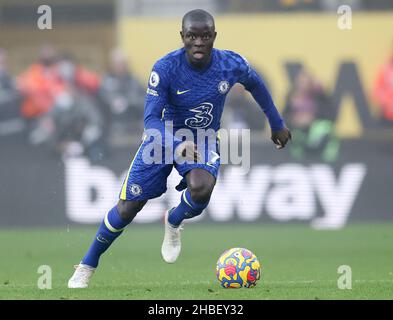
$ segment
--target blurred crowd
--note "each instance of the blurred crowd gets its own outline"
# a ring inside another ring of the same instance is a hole
[[[293,137],[292,142],[289,147],[291,153],[294,158],[299,160],[310,159],[317,157],[327,162],[332,162],[336,160],[339,154],[339,141],[335,133],[335,122],[336,113],[333,107],[332,96],[327,91],[319,80],[311,73],[303,68],[296,75],[293,86],[286,99],[285,111],[283,116],[287,124],[292,130]]]
[[[306,11],[331,11],[336,12],[338,7],[341,5],[345,5],[350,6],[352,10],[391,10],[393,7],[392,1],[386,0],[345,0],[347,1],[339,0],[250,0],[246,1],[230,0],[216,0],[216,2],[220,11],[229,12],[254,12],[259,11],[268,12],[283,12]]]
[[[126,56],[118,49],[113,49],[109,57],[107,73],[100,75],[80,64],[72,55],[58,52],[52,45],[46,45],[40,48],[38,60],[16,77],[12,77],[7,67],[7,52],[0,48],[0,137],[22,133],[27,144],[48,146],[57,154],[63,156],[86,156],[93,160],[103,159],[110,147],[131,138],[140,137],[143,127],[143,113],[145,93],[145,86],[140,84],[129,68]],[[293,141],[289,146],[292,156],[299,161],[314,155],[325,161],[335,161],[339,155],[340,143],[335,134],[335,122],[338,110],[333,110],[332,95],[310,71],[303,68],[295,76],[292,87],[286,99],[283,115],[287,125],[293,132]],[[241,85],[235,85],[228,96],[222,123],[223,128],[231,128],[259,130],[268,128],[263,123],[262,112],[250,95]],[[374,102],[381,110],[381,119],[390,126],[393,122],[393,50],[391,57],[381,65],[376,77],[372,95]]]
[[[94,160],[104,156],[112,142],[124,139],[136,132],[140,135],[144,125],[141,121],[143,114],[144,88],[133,75],[128,66],[126,57],[118,48],[112,51],[109,60],[109,67],[107,73],[102,76],[80,64],[72,55],[58,52],[55,47],[47,44],[40,48],[39,59],[14,78],[10,74],[7,68],[7,54],[4,49],[0,49],[0,136],[23,132],[28,143],[34,145],[46,145],[60,155],[67,156],[85,155]]]
[[[392,127],[393,123],[393,47],[390,55],[386,61],[382,63],[377,73],[376,78],[374,82],[373,95],[373,99],[379,108],[381,114],[381,118],[384,124]]]

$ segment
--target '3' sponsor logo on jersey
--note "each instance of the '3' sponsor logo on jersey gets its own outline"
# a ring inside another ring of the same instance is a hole
[[[211,112],[213,108],[213,104],[206,102],[205,102],[192,109],[189,110],[195,113],[194,117],[186,118],[185,123],[188,127],[197,129],[198,128],[204,128],[208,127],[211,123],[213,119],[213,114],[212,116]]]

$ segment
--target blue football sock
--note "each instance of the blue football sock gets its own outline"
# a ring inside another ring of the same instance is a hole
[[[201,214],[203,210],[208,206],[208,202],[204,203],[198,203],[193,201],[190,193],[187,188],[182,194],[180,204],[174,209],[170,213],[168,218],[168,222],[173,226],[178,227],[184,219],[188,219],[192,218]]]
[[[121,218],[116,206],[109,211],[100,225],[97,233],[94,240],[89,249],[87,253],[83,258],[81,263],[96,268],[98,264],[100,256],[105,252],[116,238],[121,234],[123,230],[131,221],[126,221]]]

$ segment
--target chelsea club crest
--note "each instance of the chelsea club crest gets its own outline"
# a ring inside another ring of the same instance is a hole
[[[140,185],[136,184],[132,184],[130,187],[130,192],[135,196],[137,196],[141,194],[142,193],[142,189]]]
[[[229,86],[230,86],[228,81],[221,81],[218,86],[218,89],[221,94],[224,94],[228,92],[229,88]]]

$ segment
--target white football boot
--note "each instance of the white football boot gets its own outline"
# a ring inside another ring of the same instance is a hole
[[[74,266],[76,270],[75,271],[72,277],[69,279],[68,284],[68,288],[87,288],[90,280],[95,270],[95,268],[80,263],[79,265]]]
[[[181,238],[180,231],[184,229],[182,228],[183,224],[176,228],[171,225],[168,221],[169,210],[170,212],[174,209],[166,210],[164,219],[165,223],[165,232],[164,239],[162,244],[161,253],[164,260],[168,263],[174,263],[177,259],[181,251]]]

